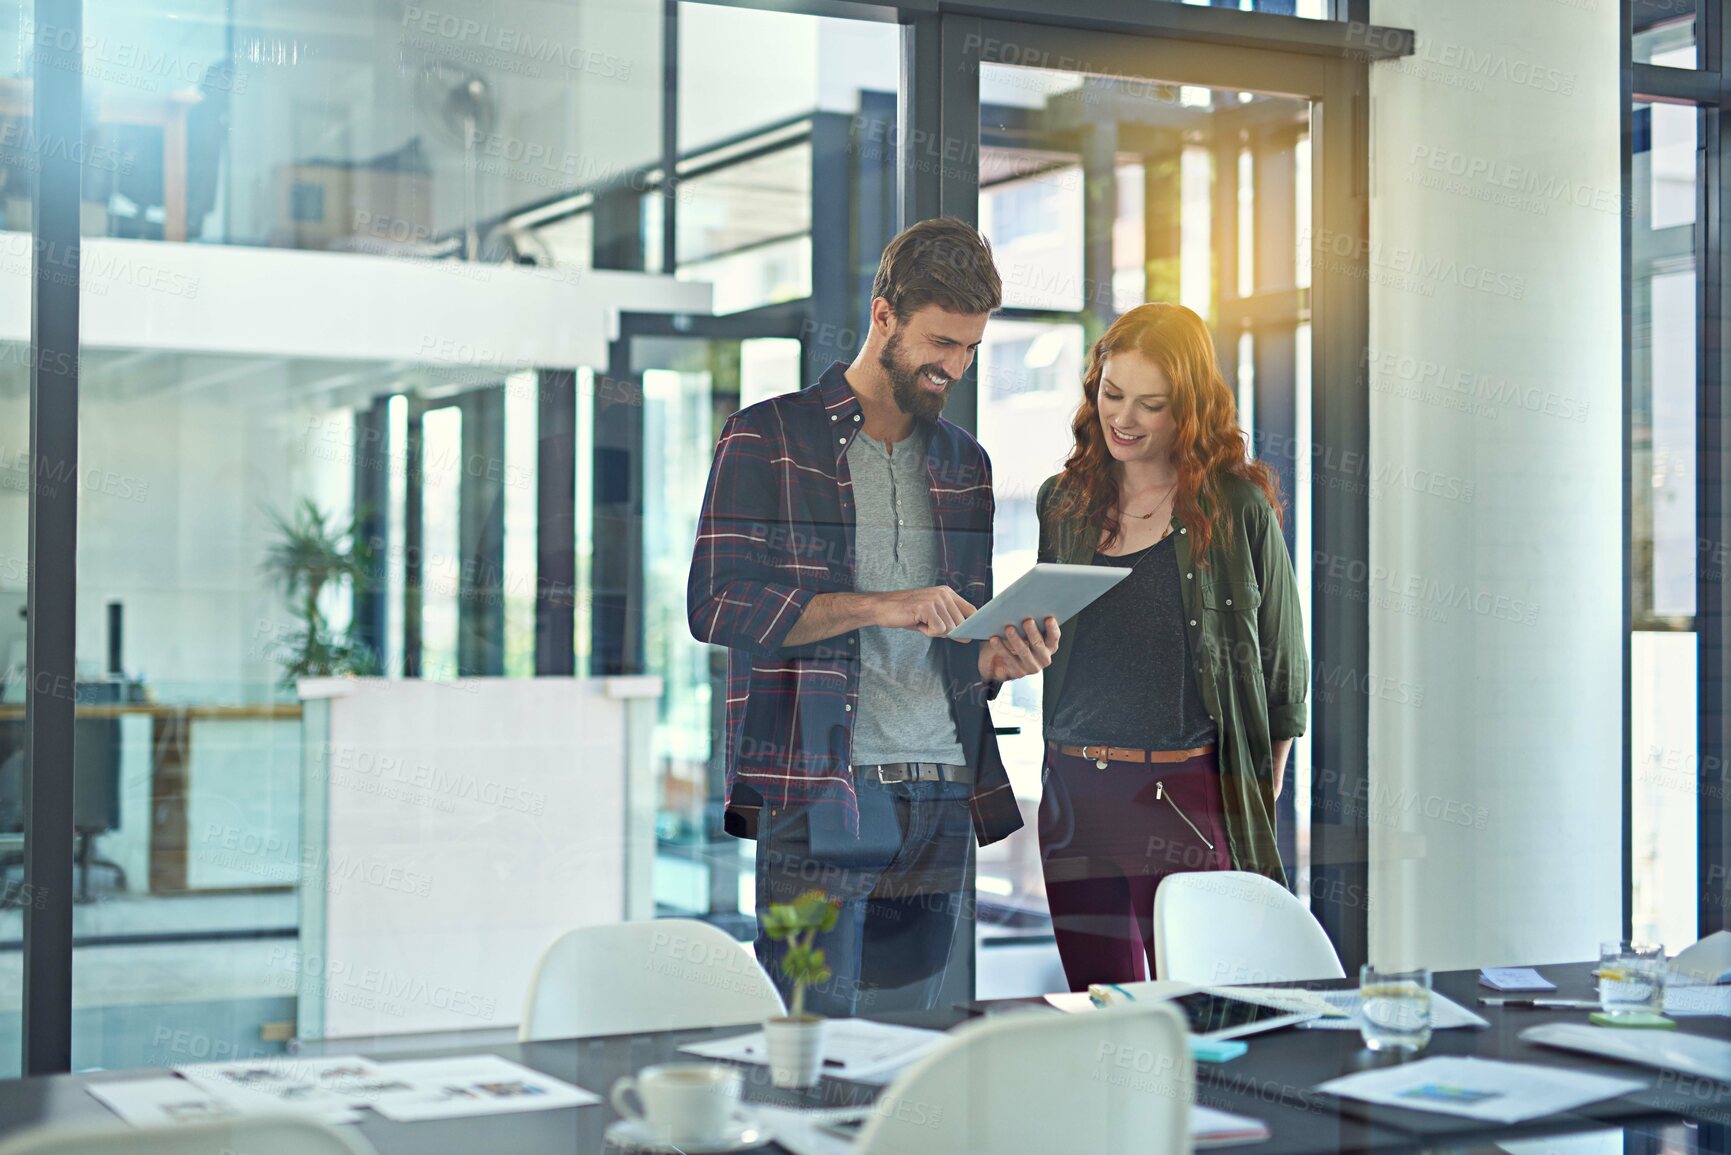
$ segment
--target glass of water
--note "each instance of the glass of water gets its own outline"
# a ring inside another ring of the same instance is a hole
[[[1367,964],[1361,968],[1362,1038],[1371,1051],[1412,1053],[1423,1049],[1430,1041],[1432,1018],[1432,978],[1429,969],[1387,970]]]
[[[1662,945],[1620,941],[1602,943],[1600,964],[1596,974],[1599,980],[1599,992],[1602,1012],[1612,1015],[1624,1015],[1642,1013],[1662,1014],[1664,1003],[1665,951]]]

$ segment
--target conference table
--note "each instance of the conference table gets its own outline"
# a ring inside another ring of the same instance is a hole
[[[1438,1031],[1423,1055],[1464,1055],[1544,1064],[1641,1080],[1644,1091],[1517,1127],[1493,1126],[1457,1117],[1350,1103],[1311,1090],[1328,1079],[1391,1061],[1364,1050],[1356,1031],[1284,1029],[1252,1037],[1247,1055],[1224,1063],[1197,1063],[1197,1102],[1266,1121],[1272,1138],[1234,1149],[1264,1155],[1334,1152],[1499,1151],[1510,1141],[1541,1139],[1530,1151],[1562,1150],[1544,1137],[1589,1132],[1622,1132],[1617,1152],[1731,1152],[1731,1087],[1527,1044],[1517,1034],[1538,1022],[1585,1022],[1586,1011],[1479,1007],[1476,970],[1436,974],[1434,989],[1489,1019],[1490,1028]],[[607,1150],[603,1131],[616,1117],[606,1103],[580,1108],[414,1123],[394,1123],[368,1112],[357,1127],[382,1155],[600,1153]],[[679,1045],[741,1032],[733,1027],[375,1055],[384,1062],[490,1052],[606,1096],[614,1080],[654,1063],[680,1058]],[[139,1070],[39,1077],[0,1082],[0,1138],[27,1126],[114,1122],[113,1116],[84,1089],[93,1082],[160,1076],[161,1071]],[[746,1100],[792,1107],[835,1107],[868,1104],[882,1088],[830,1079],[805,1092],[774,1088],[764,1068],[746,1068]],[[938,1010],[871,1016],[908,1025],[948,1028],[980,1015],[1061,1013],[1036,1000],[1001,1000]],[[1564,998],[1593,998],[1592,963],[1540,966]],[[1731,1040],[1731,1017],[1679,1018],[1678,1030]]]

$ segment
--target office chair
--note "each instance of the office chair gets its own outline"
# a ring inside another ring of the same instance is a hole
[[[1312,914],[1285,887],[1262,875],[1234,870],[1170,874],[1156,890],[1153,918],[1156,971],[1159,978],[1208,985],[1273,983],[1344,977],[1344,970],[1329,938]]]
[[[300,1117],[260,1117],[143,1128],[130,1127],[119,1124],[83,1127],[44,1127],[19,1134],[0,1144],[0,1155],[377,1155],[373,1146],[353,1130],[340,1130]],[[188,1083],[189,1093],[196,1095],[199,1091]]]
[[[521,1040],[565,1038],[754,1023],[786,1013],[781,997],[748,946],[707,923],[683,919],[662,919],[580,928],[561,936],[545,951],[532,977],[520,1029]]]
[[[1053,1151],[1183,1153],[1191,1151],[1190,1119],[1195,1083],[1186,1025],[1175,1009],[1163,1004],[1142,1004],[1075,1014],[1031,1010],[980,1019],[954,1030],[949,1041],[902,1072],[875,1103],[857,1138],[855,1155],[1044,1155]]]

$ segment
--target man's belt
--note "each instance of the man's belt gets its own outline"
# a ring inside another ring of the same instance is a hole
[[[1047,742],[1048,747],[1068,756],[1094,760],[1102,768],[1109,762],[1156,763],[1178,763],[1213,752],[1216,748],[1213,743],[1189,750],[1160,751],[1113,747],[1101,745],[1071,746],[1061,746],[1054,742]]]
[[[906,782],[972,782],[972,772],[968,766],[930,762],[899,762],[862,766],[857,768],[862,773],[883,784],[890,784]]]

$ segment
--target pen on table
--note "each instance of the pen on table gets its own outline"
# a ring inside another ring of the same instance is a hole
[[[1600,1009],[1600,1001],[1596,999],[1590,1000],[1559,998],[1479,996],[1480,1005],[1545,1009]]]

